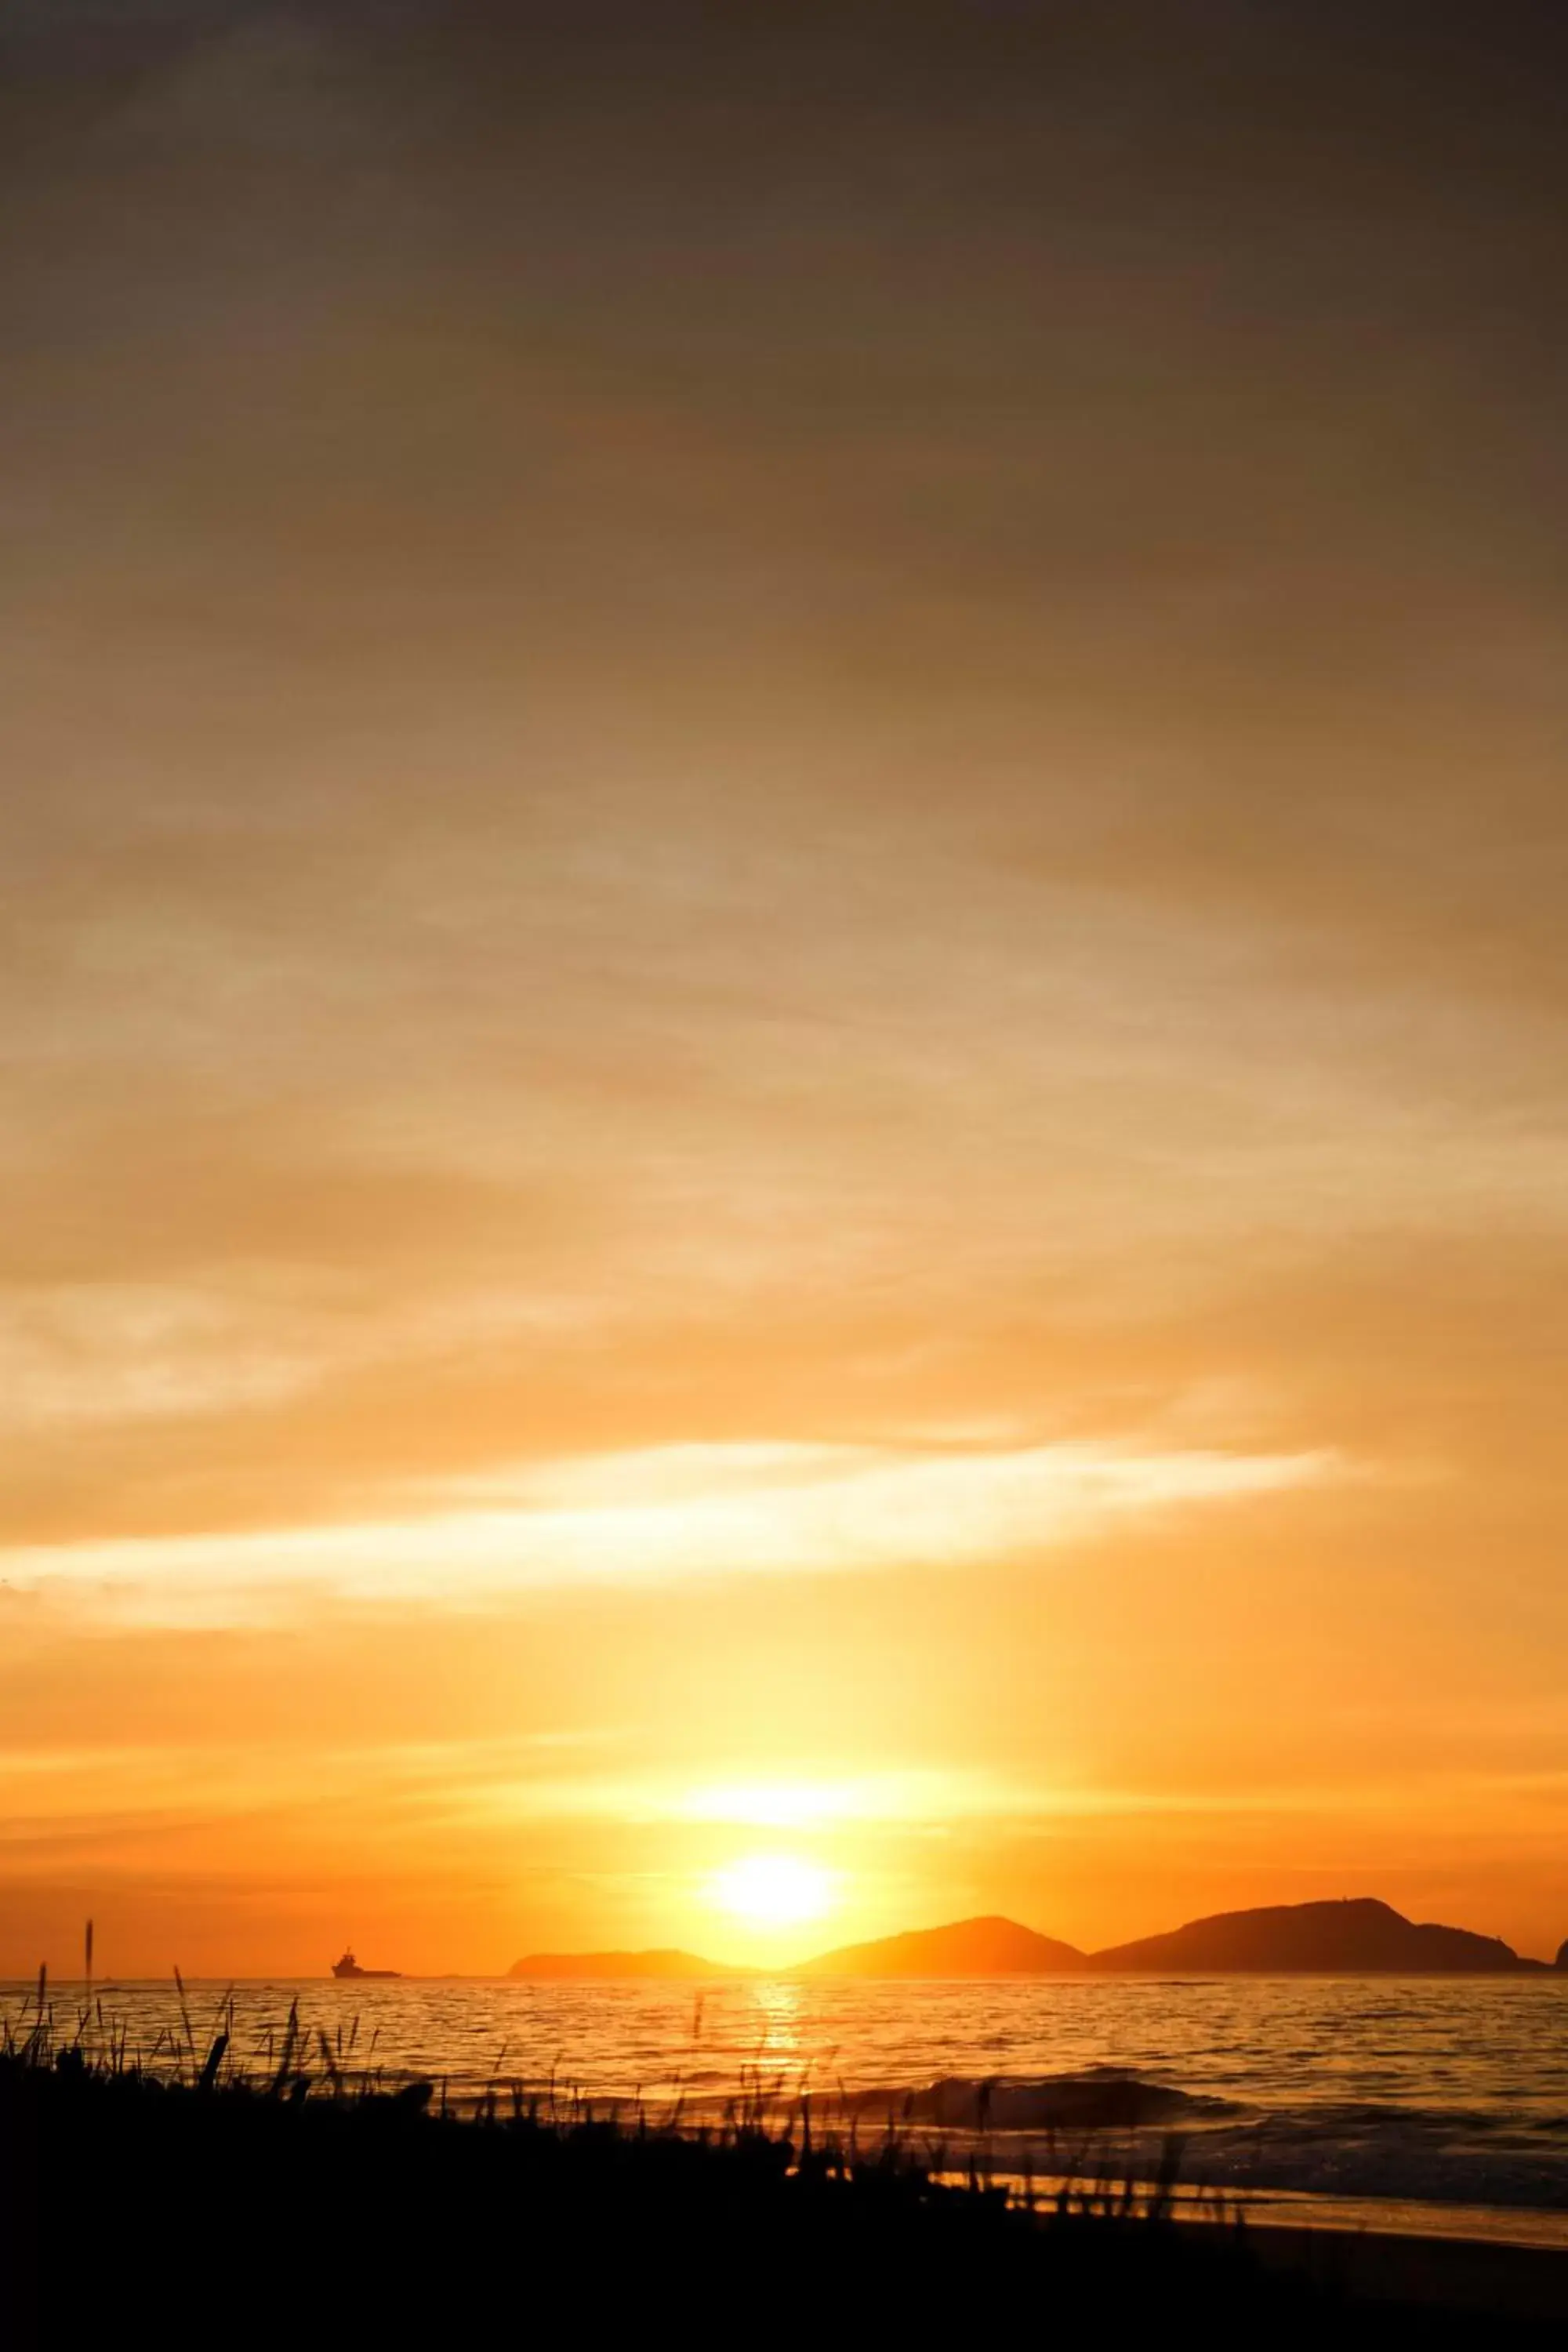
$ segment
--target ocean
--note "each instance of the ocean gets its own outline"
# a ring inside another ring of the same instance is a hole
[[[957,2164],[980,2142],[999,2172],[1152,2174],[1171,2135],[1183,2139],[1183,2179],[1244,2198],[1258,2221],[1310,2219],[1568,2245],[1568,1976],[1491,1979],[1042,1979],[903,1983],[755,1979],[690,1983],[542,1983],[443,1979],[243,1982],[232,1990],[239,2059],[274,2063],[290,2004],[297,1999],[307,2058],[321,2071],[323,2036],[336,2065],[383,2072],[388,2083],[427,2074],[462,2106],[496,2083],[530,2099],[644,2105],[652,2116],[696,2120],[743,2097],[778,2109],[808,2095],[819,2121],[851,2122],[864,2141],[895,2124]],[[185,2031],[174,1985],[105,1984],[93,2006],[126,2030],[129,2048],[163,2064]],[[224,2014],[226,1986],[186,1986],[193,2039],[203,2049]],[[80,2005],[77,1988],[51,1990],[56,2036],[74,2032]],[[31,2022],[31,1987],[0,1987],[0,2018]]]

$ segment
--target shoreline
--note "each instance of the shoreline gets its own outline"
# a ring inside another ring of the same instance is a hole
[[[1412,2199],[1338,2197],[1304,2190],[1178,2182],[1173,2195],[1173,2218],[1184,2226],[1210,2228],[1241,2218],[1250,2232],[1322,2242],[1374,2240],[1475,2246],[1509,2253],[1568,2258],[1568,2212],[1560,2207],[1490,2205]],[[984,2177],[1021,2194],[1027,2184],[1042,2198],[1053,2197],[1064,2186],[1082,2186],[1082,2177],[1022,2172],[994,2164]],[[942,2177],[958,2181],[968,2178],[966,2170],[949,2167]],[[1134,2185],[1144,2193],[1155,2185],[1139,2175]]]

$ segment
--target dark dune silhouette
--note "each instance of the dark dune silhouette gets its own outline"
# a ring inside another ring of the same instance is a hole
[[[1089,1964],[1084,1954],[1069,1944],[1046,1937],[1005,1917],[992,1915],[829,1951],[805,1963],[791,1974],[858,1976],[883,1979],[946,1979],[1005,1975],[1081,1972]]]
[[[1447,1926],[1413,1923],[1386,1904],[1371,1897],[1258,1908],[1197,1919],[1170,1932],[1096,1952],[1088,1964],[1098,1972],[1160,1972],[1446,1973],[1489,1974],[1538,1969],[1542,1964],[1521,1958],[1505,1942]]]

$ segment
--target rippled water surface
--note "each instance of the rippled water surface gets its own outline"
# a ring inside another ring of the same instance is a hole
[[[704,1985],[426,1980],[243,1984],[234,1991],[239,2054],[267,2059],[295,1997],[314,2052],[322,2033],[343,2063],[442,2077],[459,2100],[497,2081],[603,2100],[642,2098],[656,2114],[683,2099],[689,2111],[757,2084],[783,2099],[807,2089],[823,2107],[848,2098],[877,2128],[887,2116],[961,2140],[979,2112],[1006,2163],[1142,2163],[1172,2128],[1186,2136],[1188,2177],[1237,2187],[1397,2207],[1462,2206],[1531,2215],[1528,2234],[1568,2236],[1568,1976],[1495,1979],[1117,1979],[891,1984],[753,1979]],[[132,2052],[184,2029],[172,1985],[104,1988],[103,2011],[128,2025]],[[195,2039],[211,2033],[225,1988],[189,1988]],[[70,2029],[77,1999],[67,1987],[54,1994],[56,2026]],[[0,2007],[15,2018],[26,1989],[0,1993]]]

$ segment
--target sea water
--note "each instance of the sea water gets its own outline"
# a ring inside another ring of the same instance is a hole
[[[1428,2227],[1568,2244],[1568,1975],[1493,1979],[1100,1978],[900,1983],[761,1979],[658,1983],[422,1979],[242,1983],[232,1989],[236,2056],[258,2067],[277,2064],[290,2006],[299,2002],[299,2058],[395,2083],[428,2076],[459,2106],[499,2084],[506,2099],[644,2108],[654,2120],[719,2114],[733,2100],[760,2101],[774,2114],[807,2096],[821,2122],[852,2119],[863,2142],[892,2125],[952,2159],[983,2138],[992,2161],[1005,2171],[1149,2174],[1172,2134],[1181,2137],[1184,2179],[1257,2199],[1260,2214],[1355,2216],[1375,2226]],[[118,2022],[130,2052],[166,2064],[175,2042],[203,2050],[225,2013],[226,1987],[188,1984],[184,2016],[173,1983],[99,1987],[88,2029]],[[77,2031],[80,1989],[60,1985],[49,1993],[57,2038]],[[0,2015],[30,2024],[32,1988],[0,1987]]]

